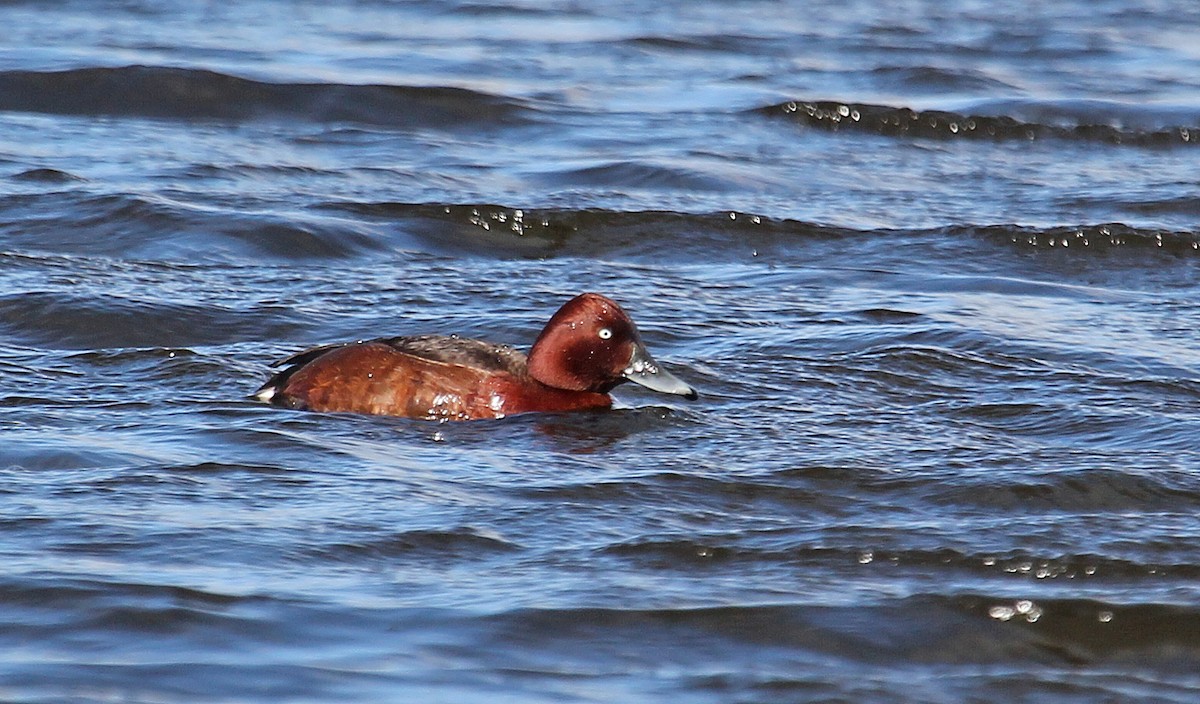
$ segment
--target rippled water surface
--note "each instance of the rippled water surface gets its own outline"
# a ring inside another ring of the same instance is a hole
[[[7,701],[840,702],[1192,702],[1200,698],[1200,351],[1200,9],[1192,2],[971,3],[626,2],[246,3],[0,3],[0,348],[0,699]],[[399,334],[458,333],[526,347],[560,303],[584,289],[607,293],[627,307],[657,358],[702,392],[696,403],[622,386],[616,411],[454,423],[285,411],[249,400],[275,360],[313,344]]]

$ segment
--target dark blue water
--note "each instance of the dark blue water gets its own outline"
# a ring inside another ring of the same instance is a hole
[[[246,3],[10,2],[0,5],[0,465],[0,697],[5,702],[321,701],[524,702],[1192,702],[1200,698],[1200,305],[1200,7],[1191,2],[937,3],[622,2]],[[633,315],[653,353],[703,394],[696,404],[622,386],[616,411],[450,424],[286,411],[249,400],[275,360],[312,344],[400,334],[461,333],[527,347],[555,307],[584,289],[612,295]]]

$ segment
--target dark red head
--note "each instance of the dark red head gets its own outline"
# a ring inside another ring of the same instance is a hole
[[[614,301],[595,293],[583,293],[568,301],[553,315],[536,340],[529,354],[528,366],[531,377],[548,386],[568,390],[606,393],[619,384],[628,380],[661,392],[682,395],[690,399],[698,398],[696,391],[658,365],[646,349],[632,320]]]

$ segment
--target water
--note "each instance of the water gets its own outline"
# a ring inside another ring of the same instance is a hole
[[[1193,2],[1023,4],[997,15],[995,3],[607,3],[247,3],[6,3],[0,6],[0,540],[0,699],[6,701],[849,702],[1194,701],[1200,694],[1199,352],[1200,10]],[[249,401],[272,361],[311,344],[407,333],[462,333],[526,347],[560,302],[583,289],[611,294],[629,309],[654,355],[703,393],[696,404],[622,386],[617,411],[454,424],[283,411]]]

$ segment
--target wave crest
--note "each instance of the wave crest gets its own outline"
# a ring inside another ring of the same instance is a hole
[[[330,84],[326,83],[270,83],[199,69],[134,65],[114,68],[82,68],[59,71],[0,71],[0,110],[76,115],[108,115],[174,119],[210,119],[236,121],[277,118],[296,118],[323,123],[336,122],[392,127],[428,126],[445,128],[461,125],[520,122],[524,107],[514,99],[455,87]]]
[[[1200,144],[1200,126],[1174,126],[1143,129],[1122,127],[1100,123],[1054,124],[1047,122],[1030,122],[1004,115],[996,116],[968,114],[937,110],[920,111],[905,107],[830,101],[789,101],[759,109],[763,114],[786,118],[806,126],[833,131],[846,130],[873,133],[886,136],[944,139],[1016,140],[1059,139],[1140,146],[1171,146]]]

